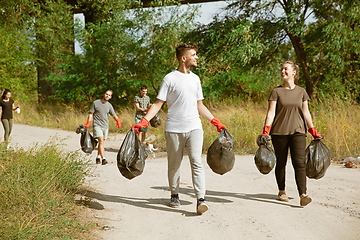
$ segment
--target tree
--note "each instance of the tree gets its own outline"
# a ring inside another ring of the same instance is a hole
[[[223,99],[223,96],[230,98],[238,96],[248,98],[258,99],[259,95],[259,88],[264,89],[263,87],[260,87],[259,75],[250,75],[245,71],[249,71],[249,67],[251,60],[259,58],[264,48],[264,46],[259,39],[257,34],[251,30],[252,26],[251,22],[247,20],[241,20],[235,17],[227,17],[223,19],[216,18],[214,21],[207,25],[201,25],[185,34],[183,41],[197,42],[199,48],[198,52],[199,56],[199,67],[195,71],[200,77],[203,83],[203,90],[206,96],[214,100]]]
[[[74,27],[72,14],[70,10],[70,6],[64,1],[44,0],[42,1],[38,1],[29,7],[29,11],[34,20],[32,28],[34,32],[34,37],[35,63],[38,75],[38,97],[39,101],[49,101],[48,97],[54,92],[54,88],[48,84],[45,78],[50,74],[56,70],[56,65],[62,62],[62,57],[68,52],[73,52],[73,41],[74,37],[73,30]]]
[[[306,90],[311,97],[315,96],[314,89],[314,84],[311,75],[311,70],[309,66],[308,54],[304,45],[304,34],[307,30],[306,19],[308,19],[312,12],[312,7],[315,1],[307,0],[246,0],[244,1],[237,1],[229,5],[228,8],[229,12],[236,15],[240,19],[244,20],[249,19],[254,23],[252,29],[258,32],[259,36],[267,38],[262,42],[272,51],[277,51],[278,46],[286,43],[287,39],[289,39],[294,49],[298,61],[302,70],[305,81]]]
[[[30,17],[24,9],[30,4],[30,1],[22,0],[16,0],[12,1],[1,1],[0,6],[0,77],[0,91],[7,87],[12,91],[13,97],[20,101],[27,101],[34,97],[37,83],[36,80],[36,71],[33,62],[35,60],[30,39],[32,36],[29,30],[29,21]]]
[[[57,65],[59,72],[50,75],[47,79],[56,88],[55,95],[57,100],[79,104],[85,101],[91,101],[99,96],[107,88],[111,88],[114,92],[113,102],[122,105],[128,104],[138,92],[138,87],[144,84],[148,85],[150,97],[156,95],[162,79],[166,73],[175,69],[175,47],[180,41],[181,35],[192,27],[196,10],[181,11],[179,5],[168,8],[151,8],[123,11],[115,13],[105,21],[93,24],[89,23],[87,29],[79,31],[79,42],[82,42],[83,55],[69,55],[65,63]]]
[[[318,2],[314,5],[315,15],[319,20],[317,24],[317,31],[309,36],[318,35],[315,42],[313,38],[306,38],[307,42],[312,41],[317,43],[317,54],[318,58],[313,62],[323,71],[318,71],[317,78],[324,78],[328,86],[335,86],[336,81],[344,90],[343,96],[350,92],[360,101],[359,92],[360,94],[360,45],[359,41],[360,37],[360,1],[339,0],[333,1]]]

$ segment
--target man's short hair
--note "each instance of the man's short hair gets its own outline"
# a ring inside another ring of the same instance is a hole
[[[113,95],[113,90],[109,89],[107,89],[102,93],[104,94],[109,91],[111,91]]]
[[[184,55],[187,50],[191,50],[192,49],[196,51],[198,50],[198,46],[194,43],[183,43],[179,44],[176,48],[176,55],[177,59],[180,59],[183,55],[184,57]]]
[[[140,91],[148,88],[147,87],[146,85],[145,85],[143,85],[140,87]]]

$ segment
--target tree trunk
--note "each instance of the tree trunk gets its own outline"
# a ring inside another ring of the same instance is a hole
[[[312,98],[315,96],[313,86],[313,84],[311,80],[311,75],[308,61],[307,60],[306,53],[302,42],[301,39],[295,36],[290,33],[287,33],[291,41],[296,53],[298,61],[299,61],[301,68],[304,74],[306,90],[310,98]]]

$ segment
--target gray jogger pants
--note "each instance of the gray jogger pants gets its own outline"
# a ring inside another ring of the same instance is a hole
[[[205,174],[204,169],[201,158],[203,141],[203,129],[198,129],[185,133],[175,133],[165,132],[166,143],[168,163],[168,177],[171,194],[179,194],[180,174],[180,168],[185,148],[189,156],[192,174],[192,179],[195,192],[197,199],[204,198],[205,194]]]

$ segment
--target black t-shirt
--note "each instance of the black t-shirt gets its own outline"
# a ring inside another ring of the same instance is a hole
[[[2,108],[2,112],[1,119],[12,119],[13,117],[13,113],[12,108],[14,101],[11,99],[8,100],[10,101],[4,101],[4,99],[0,99],[0,105]]]

